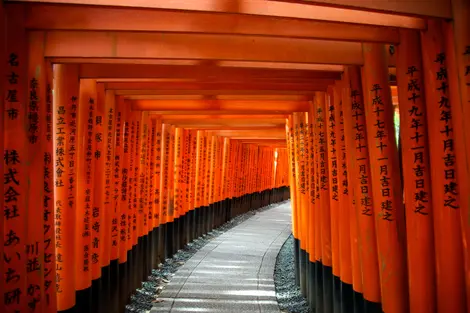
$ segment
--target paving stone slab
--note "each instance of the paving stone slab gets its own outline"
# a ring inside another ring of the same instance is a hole
[[[290,203],[285,203],[256,214],[244,222],[213,239],[182,266],[178,270],[160,296],[164,301],[160,303],[155,303],[150,313],[196,312],[233,313],[255,312],[262,313],[280,313],[276,298],[273,274],[277,255],[284,242],[291,233]]]

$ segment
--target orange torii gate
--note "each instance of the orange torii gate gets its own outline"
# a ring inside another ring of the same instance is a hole
[[[122,312],[130,296],[153,267],[191,241],[245,211],[291,198],[297,282],[315,312],[470,312],[469,195],[470,156],[469,97],[470,58],[469,23],[470,5],[467,0],[428,0],[424,3],[352,1],[261,1],[253,0],[189,2],[96,0],[50,1],[27,0],[0,4],[0,72],[1,146],[3,153],[1,248],[1,312]],[[397,103],[393,103],[390,86],[395,84],[400,115],[400,138],[395,137],[394,117]]]

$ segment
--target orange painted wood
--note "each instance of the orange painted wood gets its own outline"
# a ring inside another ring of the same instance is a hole
[[[202,173],[202,192],[201,196],[202,200],[202,205],[206,207],[209,205],[208,201],[209,191],[210,193],[209,186],[209,182],[210,160],[210,134],[209,132],[205,132],[203,139],[202,163],[203,168]]]
[[[408,279],[411,312],[436,312],[436,285],[433,216],[429,159],[429,153],[425,98],[421,50],[419,33],[407,30],[400,30],[401,43],[397,50],[397,73],[400,120],[402,164],[404,180],[406,219],[407,237]],[[422,169],[416,172],[416,168]]]
[[[147,156],[148,128],[148,120],[149,122],[148,112],[142,112],[140,119],[140,133],[138,145],[137,149],[138,153],[138,171],[136,179],[137,185],[137,213],[138,237],[140,238],[148,234],[148,219],[147,221],[148,213],[148,207],[146,204],[146,195],[147,197],[145,178],[148,168],[146,165]]]
[[[7,55],[6,52],[6,31],[0,31],[0,59],[5,60]],[[6,21],[6,17],[3,6],[0,6],[0,24],[5,25]],[[0,65],[0,74],[3,78],[6,74],[6,65],[3,61]],[[0,94],[4,96],[5,94],[5,82],[2,78],[0,81]],[[0,151],[4,151],[4,135],[0,135]],[[4,223],[2,218],[2,222],[0,224],[0,234],[4,239]],[[5,129],[5,122],[3,116],[0,120],[0,129],[3,130]],[[5,108],[5,104],[2,98],[0,102],[0,111],[4,112]],[[4,274],[4,262],[0,262],[0,273]],[[2,311],[6,311],[5,303],[0,302],[0,308]],[[3,282],[0,286],[0,294],[4,294],[4,285]],[[4,207],[4,197],[0,197],[0,207]],[[3,180],[0,180],[0,190],[4,191],[4,185]],[[4,249],[3,245],[0,245],[0,254],[4,256]]]
[[[171,126],[167,124],[163,124],[162,129],[162,151],[161,158],[162,166],[161,175],[160,196],[160,200],[162,204],[161,209],[161,224],[167,223],[169,216],[169,176],[170,164],[169,160],[170,154],[170,144],[171,130]]]
[[[346,25],[342,23],[328,23],[312,20],[296,20],[281,18],[274,18],[249,15],[237,16],[206,13],[180,12],[160,10],[133,9],[129,10],[114,8],[72,6],[68,7],[48,4],[44,5],[29,6],[27,12],[27,27],[35,29],[106,30],[157,31],[165,31],[195,33],[210,33],[233,34],[312,38],[317,38],[362,41],[376,41],[388,43],[398,43],[399,39],[397,31],[391,28],[381,28],[362,25]],[[123,18],[127,19],[125,25],[121,22]]]
[[[466,117],[470,116],[469,106],[470,96],[470,48],[469,35],[470,25],[467,17],[470,11],[470,7],[467,1],[456,0],[452,2],[453,18],[453,23],[447,23],[444,25],[446,52],[449,55],[453,54],[455,58],[448,58],[449,87],[451,92],[450,96],[454,111],[453,120],[454,134],[456,142],[455,148],[458,165],[457,167],[459,183],[459,188],[461,208],[461,225],[463,233],[463,241],[464,247],[468,247],[470,240],[469,219],[470,221],[470,196],[468,192],[470,184],[470,129]],[[470,256],[468,249],[464,249],[466,286],[467,294],[467,299],[470,299]],[[467,302],[467,312],[470,312],[470,306]]]
[[[340,78],[341,66],[315,65],[305,66],[305,68],[294,64],[286,68],[278,68],[268,67],[273,63],[261,62],[258,67],[249,67],[248,65],[257,63],[237,63],[225,65],[222,61],[218,63],[210,62],[193,62],[189,64],[164,64],[164,62],[142,60],[137,63],[117,61],[113,62],[104,60],[88,61],[79,59],[69,59],[68,62],[80,63],[80,78],[103,79],[104,82],[130,82],[135,81],[144,83],[142,87],[159,81],[192,82],[207,82],[207,76],[211,76],[213,82],[235,82],[248,84],[249,80],[260,83],[297,83],[326,84],[336,79]],[[253,96],[253,100],[265,98],[272,100],[301,100],[306,97],[257,95]],[[216,99],[237,99],[236,94],[228,93]],[[59,62],[60,59],[53,59]]]
[[[110,264],[110,260],[113,260],[117,258],[118,254],[117,236],[117,230],[118,224],[117,220],[118,214],[113,202],[113,190],[114,186],[113,165],[115,150],[115,133],[114,129],[116,116],[115,115],[116,105],[114,91],[106,91],[105,96],[105,127],[104,132],[106,135],[104,151],[105,165],[105,178],[104,217],[103,230],[104,234],[103,243],[105,249],[103,249],[103,256],[101,264],[102,268]]]
[[[169,147],[169,169],[168,192],[169,201],[168,212],[168,217],[167,222],[173,222],[175,217],[175,208],[174,206],[175,200],[174,187],[173,189],[175,179],[173,174],[175,165],[175,148],[174,150],[175,144],[175,127],[176,126],[172,125],[169,132],[170,136]]]
[[[143,124],[144,115],[148,112],[140,112],[132,111],[132,113],[135,118],[135,140],[134,157],[133,188],[133,201],[132,205],[133,213],[133,231],[135,229],[134,245],[138,245],[138,241],[142,234],[143,228],[143,209],[141,206],[141,196],[142,198],[141,189],[140,177],[142,166],[142,148],[143,136],[144,132],[143,128],[144,122]]]
[[[54,120],[54,165],[54,178],[55,210],[56,268],[57,310],[66,310],[75,306],[75,244],[74,240],[75,233],[76,187],[76,149],[78,142],[77,133],[78,97],[79,89],[78,68],[74,65],[63,65],[55,64],[54,69],[54,95],[53,100]]]
[[[329,171],[329,197],[331,232],[331,243],[332,265],[332,269],[333,275],[340,277],[340,257],[339,248],[340,250],[339,238],[340,234],[339,223],[340,214],[339,209],[339,162],[338,157],[339,153],[338,146],[337,123],[335,114],[337,102],[332,85],[328,90],[326,99],[325,110],[326,138],[327,144],[328,167]]]
[[[189,130],[190,138],[190,164],[191,162],[190,169],[190,175],[189,206],[190,210],[194,210],[197,206],[195,205],[196,193],[197,184],[196,183],[196,166],[198,153],[197,152],[197,145],[198,141],[197,132],[196,130]]]
[[[264,2],[249,0],[240,1],[237,5],[224,3],[216,1],[196,2],[169,2],[160,0],[150,2],[145,0],[137,2],[133,1],[122,1],[118,3],[107,0],[57,0],[54,2],[61,3],[90,4],[97,5],[146,8],[189,11],[219,13],[230,13],[279,17],[310,19],[320,20],[332,22],[336,21],[357,24],[367,24],[402,27],[424,27],[422,19],[413,17],[409,17],[405,15],[428,15],[442,17],[450,17],[450,8],[448,2],[439,3],[435,0],[428,3],[428,6],[424,8],[418,5],[406,3],[398,5],[394,2],[389,3],[381,1],[381,5],[367,2],[359,2],[341,1],[341,7],[336,7],[338,3],[335,3],[335,7],[329,7],[314,5],[309,5],[296,3],[274,2],[267,5]],[[373,12],[364,11],[375,11],[378,9],[396,13],[405,13],[404,15]],[[342,7],[354,7],[359,10],[347,10]],[[329,0],[325,0],[321,2],[329,3]],[[37,0],[25,0],[28,1],[39,1]]]
[[[45,44],[45,57],[57,57],[115,58],[145,58],[176,59],[215,60],[245,60],[265,62],[285,62],[323,64],[344,64],[359,65],[363,64],[360,43],[355,42],[267,37],[255,37],[256,39],[244,36],[162,33],[122,32],[49,31]],[[283,49],[277,49],[281,46],[288,47],[288,53]]]
[[[434,224],[436,263],[437,312],[457,311],[466,312],[466,299],[462,236],[460,220],[459,184],[456,166],[455,140],[453,118],[458,113],[453,111],[454,105],[458,107],[458,103],[453,102],[454,98],[450,96],[448,62],[453,56],[446,54],[444,35],[441,21],[428,21],[428,31],[421,33],[421,39],[423,58],[425,94],[426,98],[426,114],[428,125],[431,177],[432,204],[434,216]]]
[[[114,134],[114,156],[112,162],[112,173],[113,177],[112,196],[112,204],[115,211],[112,223],[111,236],[113,244],[117,246],[114,250],[118,254],[111,254],[111,260],[118,259],[120,263],[124,253],[128,251],[125,246],[126,224],[126,206],[121,205],[123,195],[122,188],[123,181],[124,147],[124,111],[123,113],[124,99],[121,97],[116,97],[115,102]]]
[[[201,177],[202,167],[203,135],[203,131],[197,131],[196,143],[195,160],[195,167],[194,172],[195,185],[194,208],[198,208],[203,205],[201,205],[202,181]]]
[[[365,92],[364,102],[366,118],[367,136],[371,166],[371,182],[373,195],[374,213],[376,220],[376,233],[377,237],[383,307],[386,312],[404,312],[408,310],[409,302],[407,289],[406,252],[406,237],[404,219],[404,211],[402,189],[399,173],[398,155],[395,137],[394,122],[394,111],[391,100],[391,94],[388,82],[388,70],[385,60],[385,46],[378,44],[363,44],[365,64],[363,68],[364,73],[363,80],[363,88]]]
[[[161,180],[162,174],[162,155],[163,139],[162,134],[163,128],[161,119],[156,119],[156,143],[155,164],[156,162],[155,169],[155,203],[154,226],[159,227],[162,223],[162,197],[161,192],[162,184]]]
[[[175,219],[183,215],[184,215],[183,202],[182,196],[183,194],[182,186],[183,172],[183,154],[184,150],[183,143],[184,145],[183,129],[178,127],[175,130],[175,139],[174,150],[175,156],[174,160],[175,164],[174,169],[174,199]]]
[[[296,112],[293,115],[294,138],[295,142],[295,159],[296,183],[295,187],[298,191],[297,203],[299,210],[298,216],[299,224],[300,246],[302,250],[306,251],[307,247],[307,220],[308,198],[306,187],[305,166],[305,152],[304,141],[305,123],[304,125],[305,118],[304,113]]]
[[[352,247],[353,251],[353,265],[355,269],[353,273],[353,287],[356,289],[361,288],[358,275],[359,273],[362,277],[362,291],[366,300],[377,303],[381,302],[379,270],[377,248],[377,244],[375,240],[367,240],[370,238],[376,238],[375,224],[373,212],[373,198],[371,182],[369,155],[367,144],[367,135],[364,104],[363,90],[361,81],[360,70],[358,67],[348,67],[346,71],[346,83],[345,90],[346,94],[343,98],[344,130],[345,135],[346,151],[350,152],[347,167],[351,169],[348,173],[348,178],[351,183],[355,204],[352,216],[356,223],[352,222],[352,233],[354,239],[355,227],[357,224],[358,250],[358,256],[355,258],[355,243]],[[361,266],[361,272],[358,272],[358,260]]]
[[[304,169],[303,167],[305,186],[305,210],[306,227],[305,232],[306,246],[306,250],[310,255],[313,251],[309,250],[312,245],[311,242],[314,238],[310,236],[312,225],[311,226],[312,217],[314,213],[313,208],[311,201],[311,187],[309,173],[310,173],[312,164],[310,162],[313,155],[313,149],[312,142],[310,136],[311,136],[310,125],[310,118],[307,112],[303,112],[303,144],[304,152],[303,150]],[[272,148],[267,148],[269,153],[264,159],[274,161]],[[274,164],[269,164],[268,167],[272,170],[268,171],[270,177],[272,176],[274,168]],[[268,178],[265,188],[272,188],[272,186],[267,187],[270,182]]]
[[[131,138],[130,125],[130,115],[129,110],[124,100],[118,96],[117,107],[116,131],[118,131],[118,126],[122,137],[120,139],[120,144],[123,148],[115,150],[122,152],[118,155],[117,153],[115,157],[120,156],[120,163],[121,170],[120,177],[121,181],[120,190],[120,216],[119,220],[120,226],[119,233],[120,231],[119,240],[119,263],[121,264],[127,261],[127,252],[132,246],[131,240],[130,223],[130,207],[129,202],[130,196],[129,192],[130,178],[130,151],[131,147],[130,142]],[[116,148],[118,148],[117,145],[118,136],[116,136]]]
[[[3,201],[4,213],[2,218],[3,230],[3,249],[4,257],[2,261],[3,265],[2,280],[4,299],[3,303],[5,312],[24,312],[29,300],[26,292],[27,280],[25,246],[28,240],[27,234],[28,196],[28,184],[27,179],[29,170],[27,164],[28,158],[28,134],[27,130],[28,120],[28,65],[27,35],[22,24],[21,13],[17,10],[7,10],[3,29],[6,48],[6,54],[2,53],[4,70],[3,82],[4,90],[2,100],[2,115],[3,155],[2,171],[3,175]]]
[[[316,245],[316,239],[315,235],[316,227],[316,212],[318,208],[316,200],[316,190],[317,186],[316,175],[316,152],[317,147],[315,137],[315,118],[314,107],[312,104],[309,110],[306,114],[308,125],[308,147],[309,151],[308,166],[308,170],[309,190],[310,188],[309,197],[309,214],[308,218],[309,222],[308,229],[308,243],[309,259],[311,263],[316,261],[315,253]]]
[[[357,241],[357,225],[354,213],[354,207],[352,204],[352,196],[350,192],[351,188],[348,178],[348,155],[349,153],[346,149],[345,130],[343,104],[343,90],[345,81],[343,80],[334,85],[334,103],[335,109],[334,113],[336,125],[338,176],[338,191],[339,213],[338,227],[339,229],[339,246],[340,278],[345,284],[353,285],[353,281],[352,250],[355,249],[354,254],[358,256]],[[355,232],[351,231],[351,224],[353,224]],[[361,265],[357,264],[359,271]]]
[[[105,191],[105,186],[106,138],[105,119],[106,113],[105,92],[103,84],[97,84],[96,89],[97,94],[96,103],[94,127],[95,143],[95,150],[93,154],[94,160],[93,194],[93,204],[91,218],[91,257],[92,279],[94,280],[101,277],[101,267],[104,257],[104,251],[107,247],[104,246],[105,221],[105,211],[104,207]]]
[[[226,94],[288,94],[311,95],[316,91],[326,90],[327,86],[333,82],[329,80],[318,82],[252,82],[248,83],[245,81],[225,82],[227,81],[211,82],[163,81],[162,82],[144,81],[132,81],[129,79],[114,80],[106,82],[106,88],[116,90],[123,95],[143,94],[150,95],[171,94],[169,95],[182,94],[188,94],[192,95],[199,94],[207,94],[211,95]]]
[[[137,134],[140,129],[140,122],[138,128],[137,125],[139,118],[139,114],[134,111],[129,111],[129,128],[130,132],[129,137],[129,152],[128,156],[129,160],[128,167],[128,206],[129,210],[128,219],[128,228],[130,241],[128,249],[129,250],[137,244],[138,237],[137,236],[137,196],[135,191],[136,187],[135,175],[137,164],[136,152],[137,146]]]
[[[147,199],[146,206],[147,204],[149,209],[148,214],[148,232],[150,232],[157,227],[154,216],[157,214],[156,195],[155,189],[157,188],[156,183],[156,159],[157,125],[157,121],[149,115],[149,121],[148,152],[148,156],[149,164],[147,169],[148,181]]]
[[[45,127],[41,128],[45,131],[45,136],[46,140],[43,144],[44,150],[44,162],[43,166],[44,178],[44,192],[43,196],[44,202],[44,215],[43,219],[44,223],[44,294],[45,299],[44,304],[44,312],[55,312],[57,309],[57,296],[55,280],[56,280],[56,255],[55,250],[56,246],[54,226],[54,207],[55,203],[54,186],[54,165],[53,160],[54,150],[53,109],[53,97],[52,92],[53,80],[52,65],[47,63],[46,74],[47,83],[46,87],[45,104],[43,108],[45,111],[43,122]]]
[[[327,104],[326,93],[319,92],[315,94],[314,102],[316,110],[315,121],[316,121],[315,125],[317,132],[318,158],[319,158],[318,162],[319,192],[318,190],[319,200],[320,221],[321,229],[321,245],[322,257],[321,261],[324,266],[332,267],[331,216],[329,178],[328,149],[326,132],[327,134]]]
[[[265,111],[268,115],[275,105],[276,110],[285,111],[305,111],[308,107],[308,101],[284,101],[280,100],[267,102],[254,100],[218,100],[216,110],[232,110],[249,112],[255,110],[258,112]],[[202,111],[209,110],[214,110],[214,107],[212,106],[210,101],[202,100],[132,100],[132,105],[134,110],[141,110],[162,111],[169,110],[173,111],[184,110]]]
[[[42,41],[45,33],[37,32],[29,33],[28,70],[27,79],[28,85],[26,117],[27,115],[26,128],[26,147],[28,151],[36,151],[36,153],[28,153],[26,161],[28,182],[26,191],[27,203],[27,216],[25,246],[25,255],[21,256],[26,258],[26,283],[27,289],[26,302],[30,308],[36,312],[42,312],[45,306],[44,289],[44,248],[45,244],[43,239],[44,233],[44,224],[38,221],[44,220],[44,207],[42,202],[35,200],[43,198],[44,192],[44,187],[41,183],[44,179],[43,165],[44,161],[44,152],[52,153],[52,146],[48,145],[45,128],[46,102],[46,77],[47,65],[42,55]]]
[[[75,256],[76,260],[75,281],[75,286],[76,290],[82,290],[91,287],[92,279],[92,233],[94,201],[94,185],[95,169],[94,154],[96,145],[95,136],[95,116],[97,96],[96,82],[93,80],[80,80],[79,100],[78,111],[78,130],[77,134],[79,139],[77,143],[77,211],[75,223]]]

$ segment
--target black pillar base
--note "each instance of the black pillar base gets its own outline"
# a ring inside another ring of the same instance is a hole
[[[323,305],[323,312],[326,313],[333,313],[333,280],[332,267],[323,265],[323,296],[324,300]]]
[[[300,265],[300,288],[301,292],[304,297],[307,295],[306,284],[307,280],[306,269],[306,252],[302,249],[300,249],[299,259]]]
[[[307,278],[308,289],[307,300],[312,312],[316,312],[314,310],[316,306],[316,301],[315,303],[316,297],[316,288],[315,273],[316,263],[314,262],[308,261],[307,265],[309,269],[309,274]]]
[[[382,313],[382,307],[380,303],[373,302],[366,300],[364,300],[364,313]]]
[[[354,293],[351,284],[346,284],[348,283],[341,282],[340,290],[341,294],[341,313],[345,313],[354,312],[354,299],[353,301]]]
[[[90,284],[90,287],[89,287],[85,289],[76,291],[76,304],[74,308],[73,307],[74,312],[78,313],[82,313],[91,312],[92,310],[92,288]],[[69,310],[65,311],[59,311],[62,312],[68,312]]]
[[[300,287],[300,262],[299,258],[300,250],[300,243],[298,239],[294,238],[294,251],[295,269],[295,281],[296,285]]]
[[[319,312],[323,313],[324,312],[323,289],[323,267],[320,261],[316,260],[315,265],[315,284],[316,288],[315,293],[315,297],[316,311]]]

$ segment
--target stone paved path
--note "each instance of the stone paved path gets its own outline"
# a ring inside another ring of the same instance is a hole
[[[271,313],[280,312],[277,303],[273,276],[277,253],[291,232],[290,201],[255,215],[246,221],[228,231],[211,241],[199,251],[180,268],[160,296],[165,302],[155,304],[150,312],[182,312],[243,313],[248,312]]]

